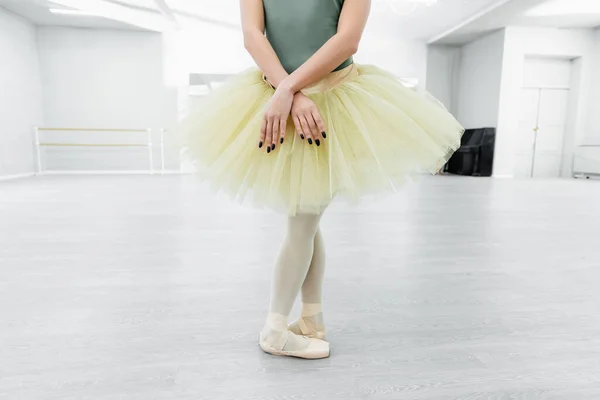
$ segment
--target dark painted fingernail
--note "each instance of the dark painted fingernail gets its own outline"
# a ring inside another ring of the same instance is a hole
[[[267,147],[267,153],[270,153],[271,149],[271,147]]]
[[[283,144],[284,140],[283,136],[281,139],[280,137],[280,144]]]
[[[312,144],[312,139],[310,138],[308,138],[308,142],[311,146]]]
[[[326,138],[326,132],[322,132],[322,137],[325,138]]]
[[[302,134],[300,134],[301,139],[305,139],[304,135]]]
[[[275,150],[276,146],[277,145],[273,144],[272,143],[271,150]]]
[[[315,142],[317,146],[320,146],[320,140],[319,139],[315,139]]]
[[[261,140],[258,145],[259,148],[262,148],[263,144],[263,143]]]

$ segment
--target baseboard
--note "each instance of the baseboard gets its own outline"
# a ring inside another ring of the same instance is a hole
[[[492,176],[493,178],[502,179],[513,179],[514,177],[514,175],[509,175],[497,174],[493,174]]]
[[[28,172],[30,173],[25,173],[9,175],[0,176],[0,181],[12,180],[15,179],[26,178],[35,176],[35,173],[33,172]]]

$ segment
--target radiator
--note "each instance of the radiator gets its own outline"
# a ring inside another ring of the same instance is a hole
[[[576,148],[573,161],[573,177],[586,177],[588,178],[593,176],[600,177],[600,145],[583,145]]]

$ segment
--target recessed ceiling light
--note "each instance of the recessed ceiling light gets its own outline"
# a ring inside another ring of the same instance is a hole
[[[58,14],[66,15],[85,16],[101,16],[99,15],[94,13],[73,9],[59,9],[53,8],[49,10],[51,13]]]
[[[596,0],[552,0],[535,7],[526,12],[526,16],[548,16],[592,14],[600,14],[600,1]]]

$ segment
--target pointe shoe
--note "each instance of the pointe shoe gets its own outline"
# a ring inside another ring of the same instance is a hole
[[[325,329],[321,330],[318,330],[314,328],[310,328],[307,324],[303,317],[300,317],[299,319],[293,322],[288,325],[288,330],[295,334],[305,336],[309,338],[319,339],[325,341],[326,333]]]
[[[286,356],[305,359],[320,359],[329,357],[330,353],[329,343],[319,339],[304,337],[308,342],[308,347],[298,350],[284,350],[286,340],[282,343],[271,344],[261,338],[259,340],[259,345],[263,351],[269,354],[277,356]]]

